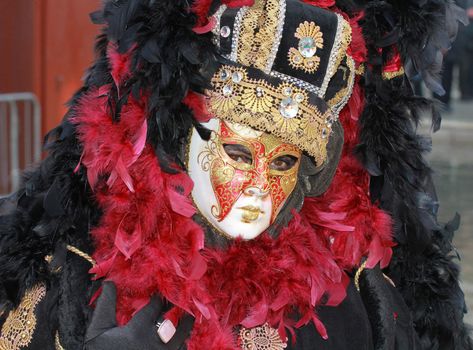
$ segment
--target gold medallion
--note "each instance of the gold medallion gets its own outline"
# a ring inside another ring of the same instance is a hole
[[[241,329],[240,334],[241,348],[244,350],[282,350],[287,347],[287,343],[282,341],[277,330],[271,327],[266,323],[264,325],[250,329],[244,328]]]
[[[319,49],[323,49],[324,45],[323,34],[319,26],[318,26],[313,22],[304,21],[306,22],[301,23],[297,29],[295,35],[299,40],[298,48],[291,48],[288,54],[290,65],[294,68],[303,70],[308,73],[312,73],[318,70],[320,62],[320,57],[315,54]]]

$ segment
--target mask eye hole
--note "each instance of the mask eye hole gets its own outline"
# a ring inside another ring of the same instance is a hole
[[[290,155],[282,155],[272,160],[270,164],[270,168],[271,170],[282,171],[286,171],[292,169],[296,164],[298,160],[298,158],[294,156]]]
[[[240,144],[224,144],[223,146],[224,150],[229,157],[234,161],[239,163],[251,165],[253,161],[252,156],[252,154],[248,147],[245,146]]]

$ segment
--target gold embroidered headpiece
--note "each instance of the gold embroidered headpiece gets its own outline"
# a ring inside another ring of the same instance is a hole
[[[253,6],[238,9],[221,7],[213,14],[217,24],[214,30],[216,42],[224,59],[212,78],[212,88],[209,92],[208,107],[210,112],[219,118],[244,124],[261,131],[267,132],[298,146],[314,158],[318,165],[326,159],[326,148],[332,129],[333,123],[337,122],[338,114],[348,101],[353,87],[355,72],[353,60],[346,54],[351,38],[351,26],[341,15],[295,0],[256,0]]]
[[[258,78],[257,70],[246,67],[230,65],[222,65],[212,79],[213,90],[209,94],[208,108],[211,113],[222,119],[250,126],[255,129],[267,132],[287,142],[298,146],[315,159],[318,164],[325,160],[327,139],[335,120],[332,112],[322,100],[313,96],[303,89],[295,85],[273,77],[269,78]]]

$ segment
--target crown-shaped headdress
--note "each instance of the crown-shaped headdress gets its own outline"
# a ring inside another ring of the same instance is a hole
[[[214,29],[215,40],[224,58],[212,79],[212,89],[209,93],[208,108],[212,114],[222,119],[243,124],[274,135],[285,141],[296,145],[313,157],[318,165],[327,159],[327,143],[339,113],[350,97],[354,81],[355,71],[353,59],[346,54],[351,38],[351,27],[341,15],[312,6],[302,6],[298,0],[257,0],[253,6],[234,9],[222,5],[213,16],[217,24]]]

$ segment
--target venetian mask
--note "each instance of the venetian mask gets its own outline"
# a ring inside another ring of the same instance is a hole
[[[215,118],[203,125],[213,132],[209,141],[202,140],[196,130],[192,132],[188,157],[188,172],[194,183],[192,195],[195,205],[205,219],[220,233],[229,238],[253,239],[266,230],[273,222],[289,196],[295,188],[301,155],[300,149],[296,146],[286,143],[271,135],[240,124],[224,121]]]

